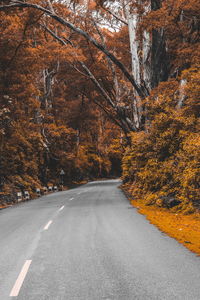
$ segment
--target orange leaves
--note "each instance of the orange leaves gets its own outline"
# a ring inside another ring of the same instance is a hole
[[[93,10],[96,9],[97,5],[95,1],[91,0],[90,0],[88,4],[88,8],[89,10]]]
[[[23,23],[21,20],[20,16],[16,15],[18,14],[9,15],[4,13],[5,12],[0,12],[0,22],[1,26],[3,29],[3,37],[5,37],[8,35],[13,35],[13,32],[15,32],[15,36],[14,34],[13,38],[16,39],[16,37],[21,37],[22,35]]]
[[[100,115],[99,109],[92,104],[93,98],[104,104],[101,98],[77,61],[85,61],[107,92],[113,93],[113,77],[105,56],[99,55],[99,51],[93,46],[89,47],[85,39],[48,17],[33,9],[18,9],[0,13],[1,36],[0,61],[2,67],[0,71],[0,90],[7,96],[0,99],[1,108],[9,109],[9,115],[0,115],[0,177],[13,186],[18,183],[27,186],[45,184],[50,181],[59,183],[59,172],[62,167],[66,173],[66,182],[91,177],[106,176],[110,171],[113,163],[119,167],[121,154],[120,146],[111,139],[113,134],[117,140],[119,132],[105,116]],[[92,18],[85,19],[83,10],[81,13],[81,2],[77,9],[79,15],[68,9],[66,3],[53,2],[53,7],[58,14],[73,22],[81,28],[86,28],[91,35],[97,34],[99,40],[99,36],[91,25],[93,21]],[[109,48],[116,47],[115,36],[105,29],[103,33],[110,42]],[[46,26],[66,42],[66,46],[62,45],[50,35],[44,26]],[[90,1],[88,12],[95,9],[96,5],[94,1]],[[47,5],[45,1],[36,0],[30,2],[42,5]],[[121,52],[123,52],[124,42],[121,42]],[[72,65],[77,68],[78,72],[74,69]]]
[[[45,124],[45,129],[49,137],[50,137],[56,140],[57,139],[61,140],[60,139],[62,138],[64,143],[66,140],[67,142],[68,137],[71,135],[75,134],[75,131],[71,129],[66,127],[67,126],[58,126],[54,123],[50,124]]]
[[[179,213],[172,213],[163,208],[159,208],[146,206],[143,203],[133,200],[131,202],[134,206],[138,208],[140,213],[145,215],[150,222],[158,227],[161,231],[166,233],[170,236],[176,239],[186,247],[192,251],[200,255],[200,241],[199,237],[200,231],[200,221],[199,217],[200,217],[199,213],[195,214],[194,208],[189,204],[187,204],[187,213],[189,215],[184,215]],[[155,204],[155,199],[148,199],[153,201]],[[194,214],[190,216],[189,214]],[[186,209],[185,212],[186,214]]]
[[[195,66],[183,72],[182,78],[186,78],[186,83],[184,89],[185,100],[181,109],[176,106],[180,96],[177,85],[171,85],[167,83],[161,85],[153,91],[151,96],[146,99],[147,118],[150,121],[145,133],[132,133],[132,145],[125,155],[123,162],[123,167],[124,179],[130,181],[131,193],[138,199],[143,199],[144,203],[162,206],[162,197],[171,195],[182,202],[178,207],[185,212],[191,211],[191,207],[200,207],[200,188],[199,184],[200,180],[200,136],[199,132],[200,128],[200,92],[199,87],[200,79],[198,67]],[[160,88],[161,96],[159,93]]]

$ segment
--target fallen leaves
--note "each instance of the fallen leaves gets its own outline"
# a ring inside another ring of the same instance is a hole
[[[200,213],[196,213],[191,215],[185,215],[181,213],[173,213],[168,210],[164,208],[160,208],[152,206],[146,206],[139,201],[131,200],[131,204],[136,207],[141,214],[145,215],[149,222],[155,225],[163,232],[174,238],[190,250],[196,254],[200,255]]]

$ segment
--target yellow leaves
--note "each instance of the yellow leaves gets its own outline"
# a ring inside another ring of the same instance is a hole
[[[63,136],[61,135],[65,136],[70,135],[75,133],[74,129],[68,128],[65,126],[64,125],[58,126],[54,123],[50,123],[52,124],[47,124],[46,123],[45,128],[49,134],[56,137],[59,136]]]
[[[161,231],[166,233],[177,240],[189,249],[194,252],[200,255],[200,238],[199,240],[200,232],[200,215],[194,209],[191,204],[187,204],[184,210],[184,214],[178,213],[172,213],[167,210],[160,207],[152,206],[148,207],[139,201],[132,200],[131,203],[136,207],[137,207],[140,213],[145,215],[150,222],[158,227]]]
[[[146,133],[143,131],[139,132],[137,132],[131,133],[131,138],[133,146],[135,143],[142,143],[146,138]]]
[[[162,206],[161,195],[167,195],[171,194],[183,203],[179,208],[185,211],[188,206],[188,212],[192,210],[190,206],[195,207],[200,204],[200,189],[199,185],[200,179],[200,101],[200,72],[198,66],[194,66],[190,69],[183,72],[183,78],[187,80],[184,92],[186,97],[182,108],[178,108],[177,105],[179,99],[178,86],[174,82],[161,84],[146,100],[147,117],[150,121],[146,132],[138,133],[133,133],[131,136],[132,146],[127,151],[123,160],[123,178],[130,181],[131,193],[146,204],[154,203],[159,206]]]
[[[200,155],[200,134],[198,133],[190,133],[187,137],[185,141],[184,142],[183,146],[183,150],[189,152],[187,153],[193,156],[195,156]]]
[[[157,204],[158,206],[162,206],[161,200],[159,198],[156,194],[152,193],[148,193],[144,198],[144,202],[146,206],[147,204],[147,206]]]

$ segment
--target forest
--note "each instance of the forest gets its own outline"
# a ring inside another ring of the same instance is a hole
[[[148,206],[154,205],[158,207],[175,207],[189,214],[200,208],[200,42],[200,2],[193,0],[65,0],[50,0],[8,1],[0,1],[0,188],[1,197],[25,190],[34,195],[36,189],[51,184],[61,185],[60,170],[65,170],[64,182],[66,186],[74,182],[104,178],[122,177],[125,189],[131,196]]]

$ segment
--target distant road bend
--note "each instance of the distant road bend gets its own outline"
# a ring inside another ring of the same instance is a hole
[[[165,300],[200,300],[200,259],[179,244],[173,239],[165,235],[152,225],[130,205],[127,199],[119,188],[120,180],[103,181],[91,182],[78,188],[45,196],[33,201],[26,202],[0,211],[0,300],[14,299],[21,300],[135,300]]]

